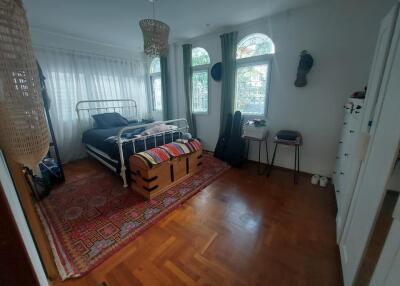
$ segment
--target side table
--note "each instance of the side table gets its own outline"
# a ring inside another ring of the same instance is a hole
[[[268,144],[268,131],[265,136],[263,138],[259,138],[247,136],[243,136],[242,138],[247,141],[247,148],[246,155],[248,159],[250,143],[252,141],[258,142],[258,162],[257,173],[260,175],[264,174],[267,170],[269,165],[269,161]],[[262,167],[261,156],[261,151],[262,143],[265,142],[266,154],[266,159],[267,159],[265,168],[260,168]]]

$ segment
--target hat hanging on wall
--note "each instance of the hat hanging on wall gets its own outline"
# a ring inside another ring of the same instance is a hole
[[[307,79],[306,77],[313,65],[314,61],[312,56],[305,50],[303,50],[300,55],[300,60],[299,62],[295,84],[296,87],[303,87],[307,85]]]
[[[223,63],[219,62],[215,64],[214,64],[211,70],[211,74],[212,78],[216,81],[220,81],[221,80],[222,72],[222,64]]]

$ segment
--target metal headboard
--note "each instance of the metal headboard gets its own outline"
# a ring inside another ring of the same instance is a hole
[[[78,118],[80,129],[82,132],[90,128],[94,128],[94,121],[92,115],[103,113],[112,112],[117,112],[129,120],[133,119],[137,119],[138,113],[136,101],[132,99],[108,99],[106,100],[89,100],[79,101],[76,105],[76,110]]]

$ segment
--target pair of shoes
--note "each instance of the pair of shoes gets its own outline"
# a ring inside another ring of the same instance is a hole
[[[311,184],[316,185],[320,184],[320,187],[326,187],[328,183],[328,178],[323,176],[320,176],[316,174],[312,176],[311,180]]]

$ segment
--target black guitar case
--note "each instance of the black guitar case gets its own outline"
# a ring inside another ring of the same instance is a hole
[[[231,165],[235,167],[240,167],[245,161],[245,152],[246,146],[245,141],[242,137],[242,127],[243,121],[242,116],[240,111],[236,111],[233,120],[232,133],[228,143],[228,146],[225,153],[225,158],[227,162]]]
[[[232,125],[232,114],[228,114],[228,116],[225,128],[223,133],[218,140],[214,153],[214,157],[225,161],[225,154],[228,144],[231,135]]]

